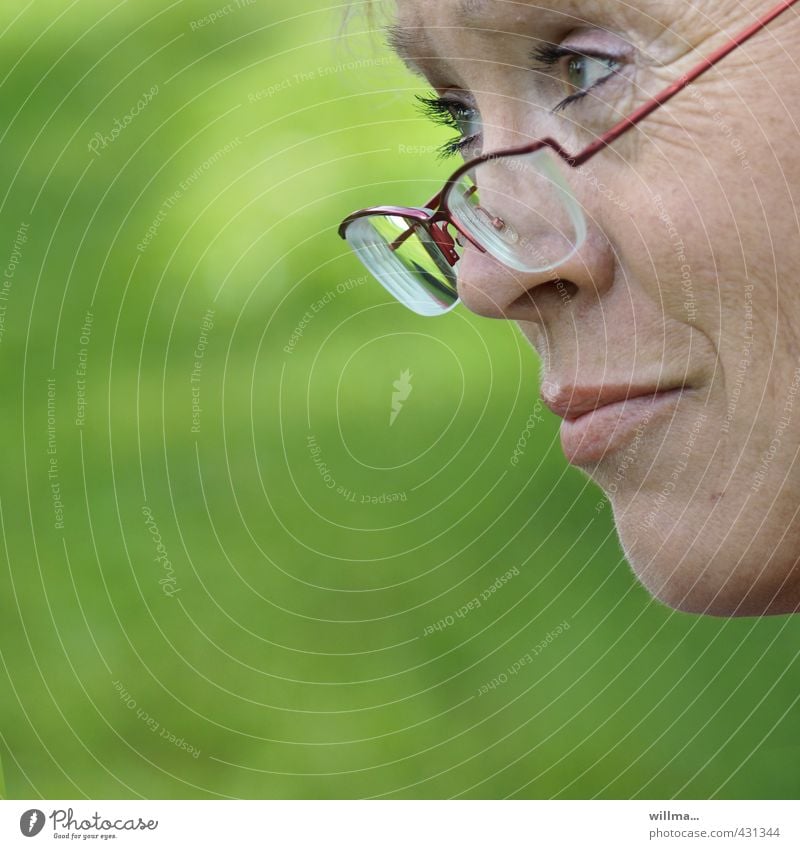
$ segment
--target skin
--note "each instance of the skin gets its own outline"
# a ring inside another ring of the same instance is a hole
[[[791,9],[667,104],[567,178],[586,212],[589,233],[581,249],[554,272],[527,275],[507,268],[468,247],[459,267],[459,291],[464,304],[479,315],[515,321],[542,358],[542,397],[556,399],[566,386],[625,382],[685,388],[667,416],[655,416],[635,443],[629,441],[581,467],[608,495],[623,550],[636,576],[656,599],[678,610],[722,616],[780,614],[800,611],[800,243],[796,199],[800,186],[800,86],[794,84],[800,47],[800,17]],[[771,6],[769,1],[709,0],[539,2],[398,0],[394,42],[411,68],[426,77],[438,93],[470,102],[480,113],[481,141],[465,155],[511,147],[549,135],[573,153],[677,77]],[[549,73],[535,72],[530,49],[543,42],[622,55],[617,74],[556,114],[552,108],[570,92],[563,65]]]

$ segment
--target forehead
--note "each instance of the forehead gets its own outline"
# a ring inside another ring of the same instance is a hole
[[[758,6],[758,0],[633,0],[481,0],[397,0],[395,22],[390,28],[390,41],[399,54],[412,62],[415,57],[432,55],[438,45],[455,46],[469,43],[499,46],[515,36],[553,41],[580,27],[598,26],[631,38],[643,45],[653,47],[652,57],[658,59],[659,39],[671,42],[669,49],[682,42],[689,49],[720,29],[727,20],[726,8],[733,2],[741,9],[749,5]]]
[[[558,18],[579,21],[604,18],[625,19],[641,21],[650,20],[659,25],[680,24],[687,13],[696,13],[701,16],[729,4],[728,0],[659,0],[637,0],[630,2],[623,0],[441,0],[435,4],[427,0],[396,0],[399,21],[422,26],[427,22],[447,22],[465,27],[482,27],[494,23],[529,21],[538,19],[546,22]],[[739,2],[739,7],[746,8],[749,3]]]

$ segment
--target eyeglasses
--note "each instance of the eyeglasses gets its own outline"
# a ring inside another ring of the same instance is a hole
[[[467,245],[492,256],[511,269],[528,273],[549,271],[564,263],[581,247],[587,232],[585,216],[565,177],[564,165],[576,169],[625,133],[798,1],[784,0],[651,99],[630,114],[573,157],[555,141],[547,137],[521,147],[484,154],[461,165],[447,181],[441,191],[420,208],[385,206],[359,210],[343,220],[338,230],[373,276],[396,298],[415,313],[426,316],[446,313],[458,305],[457,278],[458,265]]]

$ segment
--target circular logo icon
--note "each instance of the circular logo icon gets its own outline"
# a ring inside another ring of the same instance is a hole
[[[22,834],[28,837],[32,837],[38,835],[44,826],[45,822],[45,815],[40,809],[30,809],[22,814],[20,818],[20,829]]]

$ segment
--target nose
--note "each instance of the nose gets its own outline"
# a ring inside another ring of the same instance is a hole
[[[564,307],[564,292],[570,292],[570,300],[597,298],[611,287],[615,272],[615,260],[613,248],[597,223],[587,218],[587,231],[585,239],[577,250],[563,262],[546,271],[536,272],[522,272],[509,267],[488,253],[483,253],[470,244],[465,246],[458,267],[458,290],[461,300],[469,310],[486,317],[541,322],[548,318],[547,312]]]
[[[550,149],[543,147],[531,153],[492,158],[478,163],[468,170],[470,192],[452,190],[447,202],[454,220],[489,251],[483,253],[472,243],[465,248],[458,269],[459,296],[467,307],[484,316],[535,321],[533,314],[550,300],[543,294],[556,283],[571,284],[577,297],[591,293],[596,296],[610,286],[614,273],[613,250],[592,210],[597,205],[586,196],[588,185]]]

